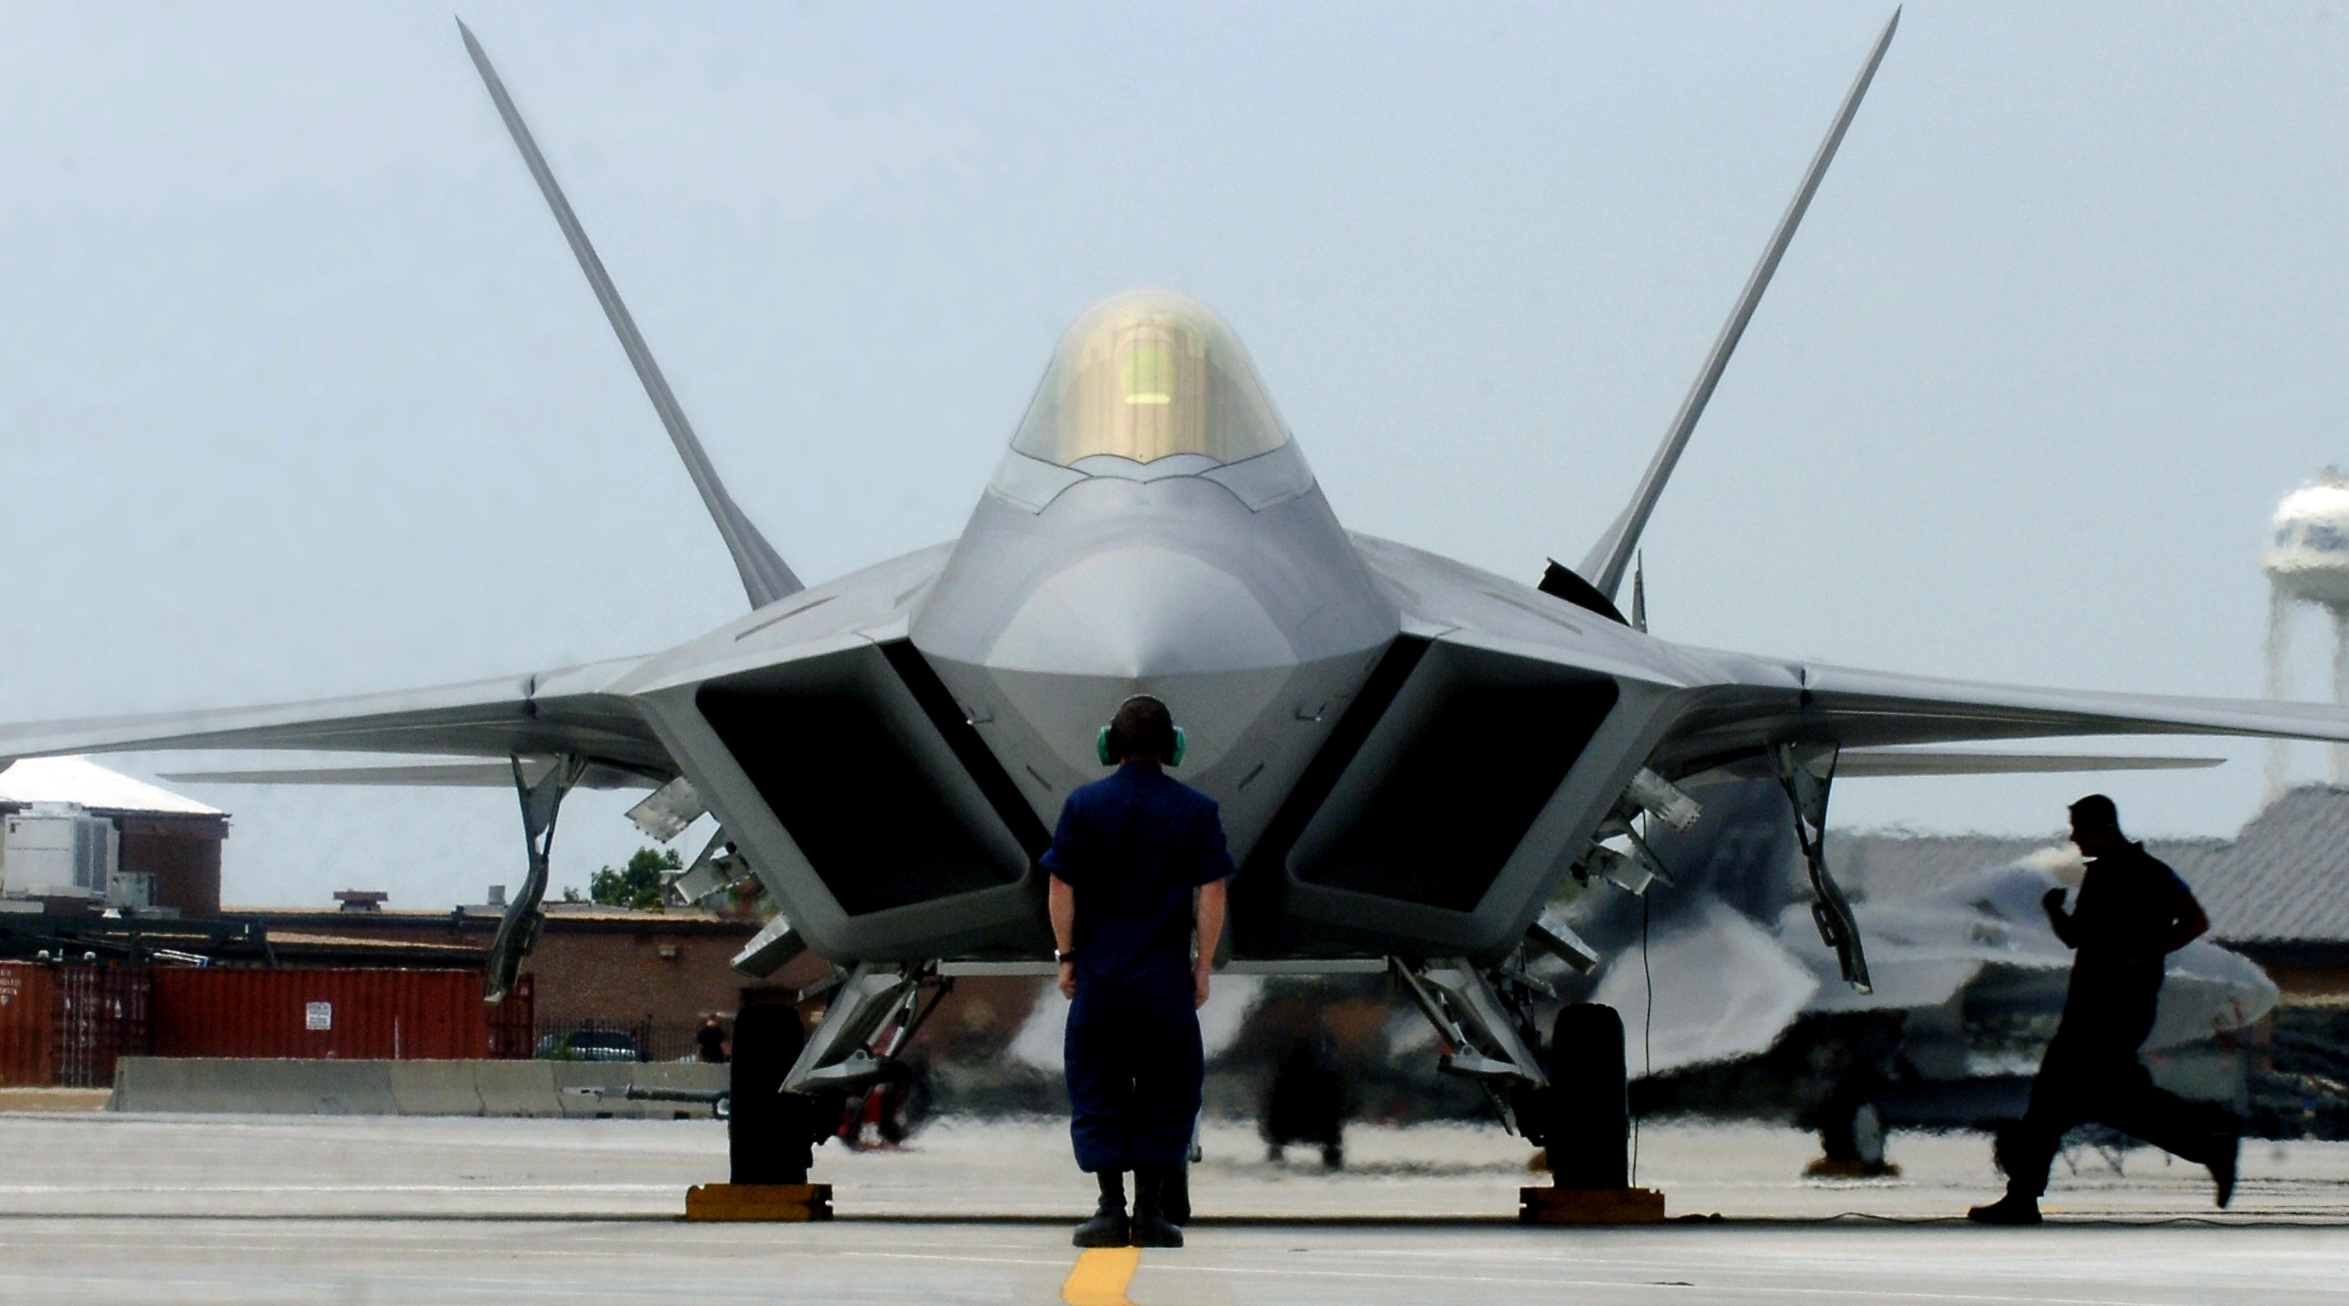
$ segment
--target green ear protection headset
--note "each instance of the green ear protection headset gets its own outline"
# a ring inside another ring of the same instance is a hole
[[[1108,726],[1104,726],[1097,732],[1096,751],[1099,762],[1104,766],[1118,765],[1119,759],[1113,752],[1110,739],[1111,731]],[[1165,760],[1168,767],[1179,767],[1187,750],[1187,738],[1185,730],[1177,725],[1174,729],[1175,741],[1172,755]]]
[[[1120,759],[1112,748],[1112,728],[1106,724],[1098,730],[1096,738],[1096,754],[1100,764],[1104,766],[1117,765]],[[1187,735],[1183,728],[1178,725],[1174,727],[1174,744],[1171,756],[1165,759],[1165,764],[1171,768],[1180,766],[1187,750]]]

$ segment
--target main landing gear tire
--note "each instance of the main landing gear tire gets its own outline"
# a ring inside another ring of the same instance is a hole
[[[1880,1110],[1873,1101],[1832,1101],[1823,1113],[1819,1129],[1823,1156],[1806,1170],[1806,1175],[1872,1178],[1899,1174],[1899,1168],[1885,1159],[1885,1128]]]
[[[1627,1187],[1629,1121],[1623,1023],[1617,1011],[1603,1004],[1583,1003],[1563,1007],[1555,1020],[1548,1056],[1549,1088],[1534,1096],[1554,1183],[1561,1189],[1621,1189]]]
[[[728,1122],[730,1181],[735,1184],[806,1184],[811,1158],[808,1098],[780,1091],[784,1080],[805,1044],[805,1030],[796,1008],[778,1003],[745,1007],[737,1017],[734,1030]]]

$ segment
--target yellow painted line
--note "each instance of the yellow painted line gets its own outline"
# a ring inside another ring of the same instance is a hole
[[[1124,1293],[1138,1266],[1140,1252],[1136,1247],[1087,1249],[1081,1253],[1063,1287],[1063,1301],[1069,1306],[1131,1306]]]

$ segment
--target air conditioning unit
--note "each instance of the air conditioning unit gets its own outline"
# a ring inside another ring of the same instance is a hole
[[[10,897],[105,897],[119,860],[119,833],[111,819],[92,815],[77,805],[42,803],[8,815],[0,839],[0,888]]]

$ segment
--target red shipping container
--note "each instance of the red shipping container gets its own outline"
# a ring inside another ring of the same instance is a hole
[[[530,1059],[534,1054],[534,975],[527,973],[518,976],[507,996],[497,1006],[484,1009],[488,1022],[487,1056],[493,1059]]]
[[[153,971],[152,1050],[155,1056],[335,1059],[462,1059],[488,1057],[491,1010],[481,1002],[481,974],[470,971],[190,968]]]
[[[50,966],[32,963],[0,961],[0,1085],[45,1087],[51,1085],[53,1024],[57,1007]]]
[[[533,1002],[531,976],[523,976],[507,999],[494,1007],[482,1004],[477,971],[440,971],[129,967],[0,962],[0,1085],[107,1087],[120,1055],[397,1059],[526,1058],[532,1054]]]
[[[51,1049],[50,1083],[60,1086],[80,1088],[111,1087],[119,1056],[147,1054],[149,1046],[150,972],[138,967],[68,965],[57,967],[52,974],[56,1002]]]
[[[0,964],[0,1084],[20,1086],[110,1087],[118,1057],[145,1054],[148,1048],[149,978],[144,968],[12,962]]]

